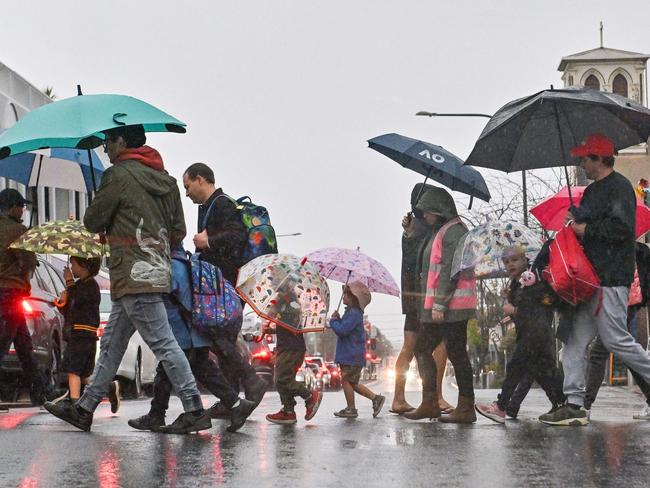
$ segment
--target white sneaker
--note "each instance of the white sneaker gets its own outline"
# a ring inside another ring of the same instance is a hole
[[[633,419],[640,420],[650,420],[650,406],[646,404],[642,410],[640,412],[633,415]]]

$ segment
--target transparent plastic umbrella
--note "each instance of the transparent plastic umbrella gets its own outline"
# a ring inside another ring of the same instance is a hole
[[[472,274],[477,279],[485,279],[503,277],[508,275],[502,262],[502,258],[505,250],[513,246],[521,246],[531,263],[537,255],[543,244],[541,237],[529,228],[516,222],[491,221],[471,229],[460,241],[455,251],[452,266],[452,277],[462,273]]]
[[[239,294],[259,316],[276,324],[298,333],[324,331],[330,298],[329,287],[317,268],[305,258],[301,258],[288,254],[269,254],[255,258],[240,269],[236,288]]]

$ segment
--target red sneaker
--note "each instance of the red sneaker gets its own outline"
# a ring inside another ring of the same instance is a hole
[[[267,414],[266,417],[267,421],[278,424],[293,424],[297,422],[296,416],[295,412],[285,412],[282,408],[280,411],[274,414]]]
[[[318,389],[311,390],[311,397],[306,400],[306,407],[305,420],[311,420],[315,415],[319,408],[320,404],[322,400],[322,391]]]
[[[488,405],[480,403],[475,404],[475,410],[482,415],[498,423],[505,424],[506,418],[506,412],[500,409],[497,403],[494,402]]]

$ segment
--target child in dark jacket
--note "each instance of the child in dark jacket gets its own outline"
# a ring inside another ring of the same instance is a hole
[[[306,413],[305,420],[311,420],[315,415],[322,400],[322,392],[318,389],[311,390],[303,383],[296,381],[295,377],[305,358],[306,346],[303,334],[292,331],[277,323],[275,327],[276,335],[276,341],[274,375],[274,380],[283,406],[278,412],[266,415],[267,421],[278,424],[293,424],[297,422],[295,410],[295,397],[300,397],[305,400]],[[300,317],[291,318],[290,314],[301,314],[301,310],[292,308],[290,304],[295,301],[295,297],[285,296],[277,296],[275,306],[279,316],[283,317],[287,322],[296,323],[300,322]]]
[[[491,404],[475,404],[477,412],[498,423],[505,423],[506,412],[509,402],[519,383],[527,377],[537,381],[544,390],[552,405],[552,410],[563,404],[566,399],[562,389],[563,383],[563,375],[556,366],[554,354],[554,341],[553,318],[558,299],[548,284],[539,278],[539,274],[534,271],[527,271],[528,261],[522,248],[515,246],[506,250],[503,257],[504,264],[511,279],[507,294],[508,300],[503,309],[505,314],[511,316],[515,324],[517,335],[515,350],[507,365],[507,373],[497,400]]]
[[[99,309],[101,297],[99,286],[94,277],[98,274],[101,263],[101,258],[82,258],[72,256],[70,260],[70,267],[64,268],[64,277],[66,284],[66,289],[55,303],[65,317],[64,333],[67,343],[62,362],[62,370],[68,374],[69,401],[76,402],[80,397],[82,389],[88,383],[94,369],[97,343],[97,330],[100,324],[100,314]],[[117,413],[120,404],[119,389],[119,383],[115,381],[110,385],[109,398],[112,413]]]
[[[358,414],[355,403],[355,392],[371,400],[373,408],[373,417],[377,417],[385,401],[385,397],[374,393],[367,387],[359,383],[361,372],[366,363],[365,349],[366,339],[364,324],[364,310],[371,300],[371,295],[368,289],[363,283],[356,281],[344,287],[343,303],[347,307],[342,317],[335,310],[330,320],[329,326],[337,335],[336,355],[335,360],[340,366],[342,373],[342,383],[347,407],[333,414],[341,418],[356,418]]]

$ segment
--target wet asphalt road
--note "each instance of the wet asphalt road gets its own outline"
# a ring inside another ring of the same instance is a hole
[[[112,416],[106,403],[99,406],[91,433],[82,433],[44,412],[34,408],[16,409],[0,415],[0,487],[184,487],[188,486],[295,487],[432,487],[611,486],[622,487],[647,487],[650,483],[650,422],[632,420],[631,415],[644,404],[632,388],[605,388],[593,410],[591,426],[583,428],[548,427],[539,423],[535,417],[549,408],[541,390],[533,390],[522,407],[520,419],[501,426],[481,417],[475,426],[458,426],[426,421],[410,422],[388,413],[388,402],[380,418],[372,419],[369,400],[358,399],[359,419],[337,420],[331,413],[345,405],[341,392],[327,392],[320,411],[311,423],[300,419],[296,426],[280,426],[267,423],[263,415],[279,408],[278,394],[270,392],[239,434],[226,433],[227,421],[213,421],[214,429],[197,435],[175,436],[136,431],[127,426],[126,419],[147,413],[149,400],[123,402],[119,415]],[[490,402],[496,396],[496,390],[478,390],[477,399]],[[181,412],[179,401],[174,398],[168,420]],[[370,384],[375,391],[389,391],[388,384]],[[415,403],[420,395],[411,391],[409,398]],[[207,406],[211,398],[203,397]],[[455,391],[446,396],[455,397]]]

